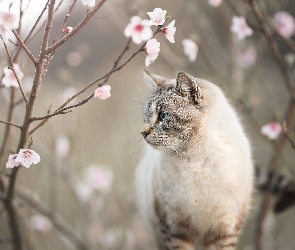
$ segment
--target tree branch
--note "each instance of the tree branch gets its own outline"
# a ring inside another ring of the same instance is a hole
[[[8,50],[7,46],[2,37],[1,35],[1,39],[4,45],[5,49],[7,55],[9,60],[10,68],[13,72],[18,84],[22,95],[26,103],[28,102],[26,101],[28,101],[26,96],[23,90],[22,86],[18,77],[16,73],[14,68],[14,64],[10,54]]]
[[[35,198],[31,195],[29,191],[20,188],[16,188],[16,195],[24,201],[29,205],[35,209],[40,213],[50,219],[51,221],[58,231],[77,247],[77,249],[81,250],[85,250],[89,249],[85,243],[78,237],[62,219],[61,217],[57,215],[52,213],[41,201]]]
[[[51,46],[46,50],[46,54],[50,54],[58,48],[63,44],[77,33],[89,20],[102,6],[106,0],[101,0],[94,8],[92,11],[88,12],[87,13],[83,19],[71,32],[66,35],[61,39],[57,42]]]
[[[27,46],[24,43],[21,38],[15,30],[12,31],[15,36],[20,44],[21,44],[21,46],[25,51],[30,58],[34,64],[35,66],[37,63],[37,61],[33,55],[29,50]]]

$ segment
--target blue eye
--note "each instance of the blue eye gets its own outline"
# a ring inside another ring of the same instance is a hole
[[[160,111],[158,115],[160,121],[163,121],[167,118],[168,114],[162,111]]]

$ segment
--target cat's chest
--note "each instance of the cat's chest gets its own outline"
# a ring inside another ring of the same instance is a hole
[[[158,172],[158,183],[161,193],[165,194],[165,198],[168,203],[181,204],[188,204],[195,205],[199,203],[204,205],[208,202],[215,202],[217,203],[222,200],[227,196],[229,190],[232,190],[234,183],[236,183],[234,173],[227,173],[226,167],[222,165],[222,162],[214,161],[208,157],[200,157],[200,159],[192,161],[187,161],[167,160],[162,162],[161,167]]]

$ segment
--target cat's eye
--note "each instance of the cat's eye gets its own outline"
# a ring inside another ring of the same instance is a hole
[[[158,115],[160,121],[163,121],[167,118],[168,114],[162,111],[160,111]]]

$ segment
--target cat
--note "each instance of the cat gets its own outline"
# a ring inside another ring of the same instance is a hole
[[[211,250],[231,250],[236,249],[239,235],[250,205],[254,173],[250,145],[236,113],[227,100],[219,87],[208,81],[194,77],[184,72],[179,72],[175,79],[168,79],[145,71],[144,76],[145,80],[152,88],[151,94],[144,106],[144,124],[141,133],[147,143],[144,154],[138,165],[135,176],[138,205],[139,211],[151,226],[158,249],[173,250],[179,249],[183,250],[192,249],[199,245]]]

